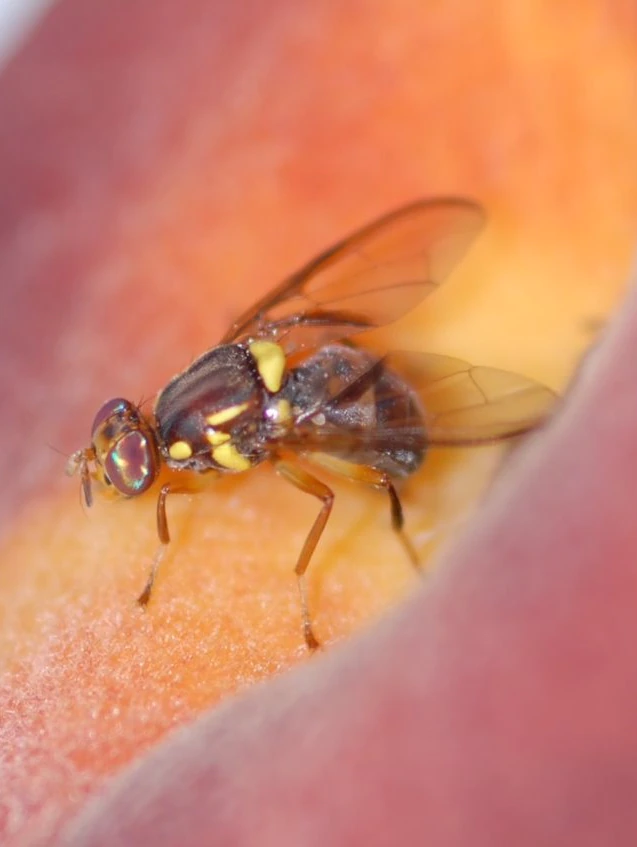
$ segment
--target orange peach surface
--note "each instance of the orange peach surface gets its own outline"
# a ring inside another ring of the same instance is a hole
[[[65,460],[46,445],[69,452],[85,444],[94,411],[107,396],[147,397],[219,336],[233,315],[312,254],[370,218],[419,195],[464,194],[482,201],[493,222],[447,288],[401,324],[401,343],[520,371],[560,388],[623,291],[637,228],[636,20],[631,3],[400,2],[224,3],[205,0],[63,0],[0,79],[0,214],[2,449],[0,585],[0,841],[46,844],[110,775],[139,759],[66,836],[66,844],[441,844],[636,843],[637,821],[628,799],[637,779],[631,740],[637,688],[630,649],[637,639],[634,515],[636,304],[559,420],[519,454],[430,587],[368,634],[193,725],[147,759],[142,755],[172,727],[186,723],[236,690],[305,659],[292,566],[316,507],[266,471],[220,483],[169,505],[174,542],[147,614],[134,606],[155,546],[153,493],[135,502],[100,501],[84,516],[75,481],[60,479]],[[318,635],[330,645],[412,589],[414,580],[387,525],[386,505],[380,496],[337,485],[338,508],[311,570],[311,601]],[[405,491],[408,526],[422,554],[450,529],[480,489],[496,456],[489,451],[436,457]]]

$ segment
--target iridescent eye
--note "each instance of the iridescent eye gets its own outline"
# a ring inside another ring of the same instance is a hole
[[[133,496],[143,493],[152,485],[157,474],[157,464],[153,447],[143,432],[135,429],[120,437],[108,453],[104,462],[104,470],[108,478],[117,490],[126,496]]]

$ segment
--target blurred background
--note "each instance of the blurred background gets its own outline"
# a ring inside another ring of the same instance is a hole
[[[49,7],[53,4],[56,0],[0,0],[0,69],[6,60],[17,50],[32,28]]]

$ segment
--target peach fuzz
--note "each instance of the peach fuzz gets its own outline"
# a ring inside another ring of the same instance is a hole
[[[266,471],[216,484],[169,505],[175,542],[147,615],[133,605],[155,545],[153,495],[126,504],[102,500],[84,517],[75,482],[62,478],[64,460],[46,445],[70,452],[85,443],[95,408],[109,396],[147,397],[217,338],[235,312],[330,242],[373,217],[416,196],[457,193],[481,200],[492,223],[440,295],[401,323],[400,342],[526,373],[560,389],[625,288],[637,217],[635,15],[626,3],[449,3],[424,11],[422,3],[223,4],[62,0],[0,78],[1,266],[5,297],[0,316],[0,374],[5,398],[0,572],[1,750],[0,841],[45,844],[114,774],[122,773],[66,836],[67,844],[178,843],[261,843],[369,843],[402,842],[521,844],[552,834],[558,842],[634,843],[636,829],[628,796],[635,683],[629,647],[635,639],[631,473],[634,456],[634,303],[552,426],[513,456],[484,504],[426,587],[379,625],[288,676],[196,721],[224,697],[305,660],[291,565],[316,508]],[[387,507],[380,495],[337,485],[337,513],[311,570],[312,601],[318,634],[331,646],[413,591],[415,582],[387,525]],[[407,525],[425,551],[431,531],[453,522],[484,485],[493,453],[436,456],[406,490]],[[144,759],[144,754],[172,728],[192,724]]]

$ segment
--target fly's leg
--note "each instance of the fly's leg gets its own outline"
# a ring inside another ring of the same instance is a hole
[[[357,464],[335,457],[324,454],[315,454],[310,457],[311,462],[325,468],[332,473],[353,482],[361,483],[387,492],[390,501],[391,519],[392,528],[398,537],[413,567],[421,574],[419,559],[414,547],[404,530],[404,516],[401,502],[397,492],[388,474],[371,467]]]
[[[308,647],[311,651],[316,650],[320,645],[313,632],[309,611],[307,589],[305,573],[318,542],[330,516],[334,498],[334,494],[330,488],[294,462],[286,460],[277,460],[274,464],[276,471],[285,479],[300,490],[317,498],[322,502],[321,508],[307,536],[295,567],[295,572],[297,577],[302,613],[304,638]]]
[[[137,599],[138,604],[145,608],[150,601],[158,570],[170,541],[166,509],[166,501],[169,494],[182,494],[193,493],[190,489],[177,487],[168,483],[163,485],[158,496],[156,512],[157,529],[160,545],[153,559],[145,587]]]

